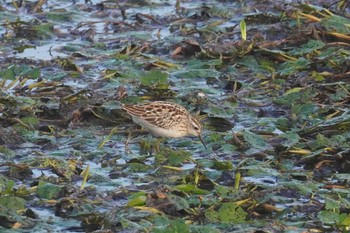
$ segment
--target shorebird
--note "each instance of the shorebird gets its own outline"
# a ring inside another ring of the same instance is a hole
[[[206,149],[206,146],[201,136],[202,131],[202,127],[199,121],[192,116],[184,107],[178,104],[170,102],[162,101],[156,101],[154,102],[149,102],[140,104],[132,105],[123,105],[122,108],[127,111],[127,113],[131,115],[134,122],[139,125],[143,127],[150,132],[155,136],[171,138],[178,138],[188,136],[197,136]]]

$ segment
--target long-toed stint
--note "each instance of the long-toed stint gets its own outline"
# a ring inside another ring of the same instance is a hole
[[[134,122],[149,131],[155,136],[165,137],[172,138],[176,138],[188,136],[197,136],[206,149],[206,146],[201,136],[202,131],[202,127],[198,120],[197,120],[182,106],[175,103],[162,101],[156,101],[154,102],[149,102],[141,104],[133,105],[123,105],[122,108],[127,111],[127,113],[131,115]]]

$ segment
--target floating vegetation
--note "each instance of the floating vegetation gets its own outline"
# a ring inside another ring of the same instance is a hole
[[[0,9],[0,135],[0,231],[63,232],[277,232],[350,232],[349,202],[350,158],[350,82],[350,14],[348,1],[310,1],[306,4],[299,1],[209,1],[205,3],[193,1],[17,1],[3,0]],[[204,127],[202,136],[207,149],[195,138],[158,139],[133,124],[128,114],[122,110],[122,104],[135,104],[149,101],[167,101],[183,105]]]

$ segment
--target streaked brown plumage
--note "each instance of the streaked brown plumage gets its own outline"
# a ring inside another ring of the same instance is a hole
[[[175,103],[162,101],[157,101],[155,102],[149,102],[141,104],[133,105],[123,105],[122,109],[126,110],[132,117],[133,121],[137,124],[143,127],[154,135],[156,136],[172,138],[176,138],[188,136],[197,136],[203,144],[205,146],[201,136],[202,128],[201,124],[182,106]]]

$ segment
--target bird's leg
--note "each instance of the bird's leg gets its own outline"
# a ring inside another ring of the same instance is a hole
[[[139,141],[140,150],[139,154],[140,152],[141,155],[148,154],[151,152],[151,145],[149,141],[150,140],[143,139]]]
[[[158,154],[161,150],[161,146],[162,138],[157,138],[153,143],[152,141],[151,148],[151,153],[155,152],[153,153]]]
[[[132,139],[132,134],[134,131],[136,125],[134,124],[127,130],[128,132],[128,136],[125,142],[124,148],[125,154],[127,154],[131,153],[130,149],[129,148],[129,144]]]
[[[125,154],[127,154],[131,153],[130,149],[129,148],[129,143],[131,139],[132,131],[129,131],[128,136],[125,142],[124,148]]]
[[[149,135],[146,139],[140,141],[140,154],[148,154],[151,156],[155,154],[158,154],[161,150],[161,145],[162,139],[155,138]]]

